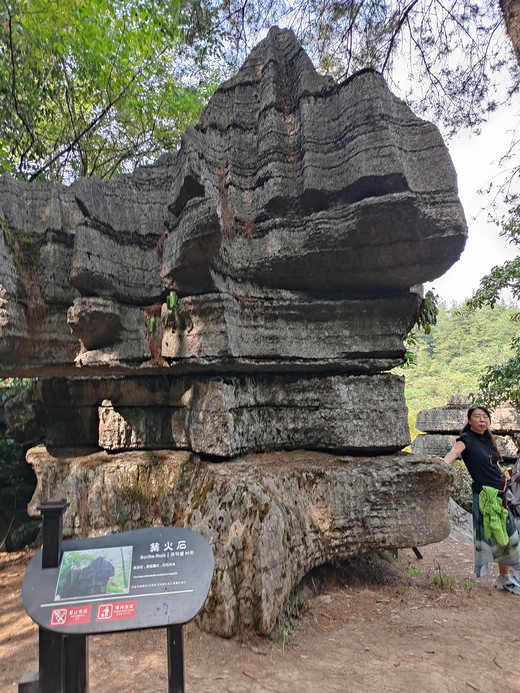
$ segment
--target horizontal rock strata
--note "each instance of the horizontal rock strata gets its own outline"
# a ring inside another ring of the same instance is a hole
[[[204,382],[199,381],[187,387],[181,398],[177,412],[168,407],[142,407],[115,405],[108,401],[100,407],[99,446],[107,450],[160,448],[163,441],[173,447],[228,458],[245,452],[304,448],[314,450],[334,450],[354,452],[379,452],[400,450],[408,444],[409,434],[399,415],[405,405],[402,379],[387,374],[376,377],[329,377],[301,379],[284,377],[229,379],[215,379]]]
[[[375,376],[353,376],[343,375],[306,377],[273,375],[213,377],[204,379],[199,376],[176,378],[159,377],[135,379],[64,380],[40,381],[34,387],[37,417],[44,432],[46,445],[52,449],[77,445],[97,446],[109,451],[169,448],[191,450],[198,453],[227,458],[247,452],[304,448],[308,449],[382,453],[400,450],[410,443],[408,426],[401,414],[405,407],[403,378],[389,373]]]
[[[80,180],[69,187],[47,184],[33,186],[5,176],[0,178],[0,375],[78,375],[136,374],[141,368],[166,369],[188,357],[201,366],[215,358],[214,335],[226,362],[229,358],[243,371],[242,359],[249,363],[317,365],[329,362],[339,369],[385,370],[403,358],[402,337],[417,314],[418,299],[410,296],[410,288],[441,275],[459,256],[467,237],[464,215],[457,196],[455,171],[437,128],[418,118],[390,92],[380,75],[367,69],[339,85],[319,75],[291,32],[273,30],[251,55],[234,79],[221,86],[202,114],[198,125],[185,131],[179,152],[113,181]],[[153,336],[146,331],[151,319],[159,317],[168,292],[175,289],[186,302],[179,309],[179,324]],[[263,325],[266,337],[255,342],[250,335]],[[250,299],[251,305],[237,306],[236,302]],[[345,337],[345,354],[337,343]],[[307,335],[312,334],[313,355]]]
[[[412,445],[413,452],[419,454],[439,456],[444,457],[456,441],[459,433],[446,434],[433,434],[429,433],[417,436]],[[511,461],[517,457],[518,444],[516,441],[516,436],[508,435],[496,435],[495,438],[499,451],[506,462]]]
[[[403,359],[403,339],[411,327],[410,316],[415,313],[420,303],[418,293],[409,293],[387,298],[357,299],[323,299],[285,293],[254,298],[214,293],[180,299],[173,315],[165,306],[157,308],[155,335],[146,335],[146,309],[123,307],[118,309],[112,299],[88,298],[76,299],[68,312],[67,319],[72,334],[80,339],[81,346],[75,358],[76,366],[102,374],[111,374],[119,367],[130,373],[132,367],[140,363],[148,369],[169,368],[177,373],[199,371],[265,371],[378,372],[397,366]]]

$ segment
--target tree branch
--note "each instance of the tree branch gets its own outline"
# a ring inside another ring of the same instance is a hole
[[[12,24],[12,14],[6,0],[4,2],[8,16],[9,49],[11,66],[11,93],[16,114],[20,120],[30,139],[30,143],[21,154],[20,159],[20,164],[21,164],[32,147],[35,141],[34,133],[28,124],[20,111],[17,96],[17,91],[16,64],[13,37]]]
[[[141,69],[137,70],[114,98],[110,100],[98,115],[76,135],[72,141],[58,151],[45,162],[30,176],[29,181],[33,181],[35,179],[50,167],[55,162],[64,155],[72,151],[81,139],[98,126],[108,113],[121,99],[126,93],[141,73],[143,69],[143,65]],[[152,63],[168,49],[166,47],[153,58]]]
[[[416,4],[418,4],[419,0],[413,0],[405,9],[401,17],[395,30],[392,34],[389,47],[381,70],[381,74],[384,74],[386,68],[389,60],[396,40],[398,35],[399,34],[404,23],[407,19],[409,14]]]

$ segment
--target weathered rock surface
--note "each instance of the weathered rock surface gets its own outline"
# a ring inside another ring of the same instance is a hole
[[[406,453],[391,457],[344,457],[300,451],[242,457],[222,464],[203,463],[197,455],[175,451],[133,452],[111,455],[78,450],[63,450],[55,458],[43,448],[33,448],[27,457],[37,472],[39,486],[31,504],[34,509],[39,500],[55,494],[67,498],[70,504],[63,520],[66,535],[101,534],[160,523],[182,525],[198,531],[210,541],[215,553],[215,573],[210,594],[198,621],[204,629],[229,637],[248,627],[267,635],[273,628],[293,588],[312,567],[376,551],[439,541],[448,535],[451,528],[447,511],[452,472],[444,464]]]
[[[171,207],[185,243],[180,246],[175,234],[165,237],[163,278],[182,291],[181,279],[189,272],[178,249],[188,242],[196,243],[204,233],[214,239],[214,225],[207,223],[214,209],[221,222],[221,237],[215,254],[208,258],[212,284],[199,285],[195,274],[189,291],[196,293],[243,283],[297,290],[367,292],[402,289],[427,280],[427,275],[439,273],[451,255],[461,253],[465,224],[456,195],[454,171],[437,129],[414,116],[405,104],[388,91],[380,75],[368,70],[339,85],[319,75],[290,32],[274,33],[253,51],[236,77],[221,86],[203,113],[197,128],[188,128],[179,153],[180,166],[171,191]],[[193,206],[202,205],[202,198],[207,202],[202,230],[193,220]],[[190,221],[184,223],[185,209]]]
[[[113,181],[80,180],[68,187],[51,184],[31,185],[0,176],[0,376],[37,376],[27,411],[48,448],[29,452],[39,484],[30,512],[45,497],[65,496],[70,502],[64,531],[75,534],[116,531],[159,522],[185,524],[204,533],[214,546],[217,567],[211,596],[202,619],[204,627],[228,635],[250,626],[266,634],[273,627],[292,588],[310,568],[323,562],[385,548],[418,545],[442,539],[449,531],[447,506],[449,479],[445,466],[397,452],[410,441],[401,379],[386,372],[404,360],[404,339],[420,311],[421,283],[439,277],[459,258],[467,235],[451,159],[436,127],[418,118],[390,92],[380,74],[366,69],[341,84],[319,75],[291,31],[272,29],[233,78],[219,87],[194,127],[188,128],[176,153]],[[362,454],[356,459],[319,455],[309,450]],[[98,453],[84,454],[77,446],[90,446]],[[247,452],[263,453],[258,457],[238,457]]]
[[[107,450],[160,448],[162,440],[171,444],[167,447],[186,448],[200,453],[230,458],[248,451],[305,449],[359,452],[400,450],[409,443],[409,432],[399,415],[405,405],[403,381],[396,376],[386,374],[372,377],[331,376],[302,379],[276,376],[268,378],[253,377],[218,379],[197,382],[182,394],[179,409],[172,415],[170,408],[141,408],[136,411],[135,406],[116,406],[108,402],[100,408],[99,446]]]
[[[75,359],[76,367],[102,374],[113,372],[114,366],[125,366],[128,371],[134,366],[148,362],[150,368],[168,367],[176,373],[213,370],[241,372],[268,371],[377,372],[391,368],[402,362],[403,340],[411,327],[410,316],[416,313],[421,297],[414,292],[399,296],[364,299],[326,299],[286,293],[285,295],[250,298],[215,293],[181,298],[173,315],[163,306],[157,313],[156,333],[152,336],[146,336],[143,309],[117,305],[112,299],[78,298],[68,310],[67,320],[73,335],[80,339],[80,348]]]
[[[371,376],[317,376],[305,378],[276,375],[166,378],[157,376],[146,379],[55,380],[38,382],[34,388],[33,405],[48,447],[98,446],[108,451],[169,448],[190,450],[202,454],[230,458],[246,452],[291,449],[334,450],[355,453],[379,453],[398,451],[410,443],[409,431],[402,412],[405,407],[403,378],[388,373]]]
[[[0,220],[3,232],[0,247],[0,375],[76,375],[79,366],[83,374],[128,374],[146,368],[166,369],[182,355],[196,352],[199,363],[215,354],[209,338],[196,347],[188,329],[191,322],[205,329],[212,302],[223,318],[240,318],[241,339],[231,327],[224,339],[235,361],[267,358],[264,341],[247,338],[258,328],[263,306],[272,331],[287,323],[292,336],[273,344],[278,366],[308,368],[308,347],[293,336],[309,322],[317,346],[324,336],[323,360],[338,362],[338,367],[350,368],[353,350],[342,365],[342,350],[334,340],[327,341],[319,315],[325,301],[340,301],[332,310],[344,323],[355,299],[396,299],[397,321],[390,335],[378,301],[367,304],[368,325],[357,319],[351,324],[350,345],[378,328],[381,317],[386,343],[362,344],[360,368],[382,369],[405,353],[395,345],[417,313],[417,299],[410,298],[410,287],[439,276],[461,255],[467,228],[457,195],[455,173],[442,138],[434,126],[416,117],[405,104],[392,95],[380,75],[368,69],[339,85],[319,75],[291,32],[275,30],[253,51],[237,76],[217,89],[195,128],[188,128],[178,153],[166,156],[156,164],[111,181],[81,180],[67,188],[52,184],[32,185],[0,177]],[[172,288],[188,299],[179,329],[152,344],[146,333],[146,315],[156,314]],[[261,305],[236,308],[236,300],[258,299]],[[193,296],[217,292],[223,296],[200,301]],[[210,318],[206,335],[223,330]]]
[[[471,404],[470,399],[463,395],[453,395],[445,407],[438,407],[418,412],[416,422],[417,429],[426,432],[415,438],[412,444],[413,453],[439,456],[443,457],[450,450],[461,431],[467,422],[467,411]],[[517,408],[509,404],[503,404],[498,406],[492,411],[491,428],[502,456],[506,462],[516,459],[518,447],[520,446],[520,413]]]
[[[418,435],[412,444],[412,451],[417,454],[439,456],[444,457],[454,444],[459,433],[449,434],[428,434]],[[514,436],[501,436],[494,436],[499,450],[505,461],[516,459],[517,455],[518,445]]]
[[[421,298],[413,292],[403,296],[366,299],[321,299],[289,294],[275,298],[240,298],[226,294],[211,294],[180,299],[173,328],[167,325],[162,340],[162,355],[166,358],[195,364],[200,368],[217,360],[222,364],[231,364],[234,369],[277,370],[277,364],[285,370],[322,370],[375,372],[392,368],[402,357],[403,340],[410,328],[410,315],[414,315]]]

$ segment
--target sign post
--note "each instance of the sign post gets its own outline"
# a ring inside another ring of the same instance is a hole
[[[27,567],[22,589],[22,600],[27,613],[39,626],[40,640],[39,693],[86,693],[88,689],[88,635],[161,627],[166,628],[168,660],[168,693],[184,693],[183,633],[182,626],[194,618],[202,607],[209,591],[214,569],[214,559],[210,545],[203,536],[191,530],[178,527],[162,527],[142,529],[102,537],[61,541],[61,517],[67,505],[65,501],[52,501],[49,516],[44,503],[41,508],[44,519],[44,548],[34,555]],[[52,548],[46,548],[45,540],[55,542]],[[45,521],[52,524],[45,533]]]
[[[167,626],[167,645],[168,667],[168,693],[184,693],[184,671],[183,648],[183,635],[182,626],[175,625]]]
[[[39,693],[51,693],[62,690],[72,693],[85,693],[88,689],[88,640],[86,635],[76,635],[64,636],[39,626]],[[61,552],[63,521],[63,514],[68,506],[68,502],[62,499],[51,499],[41,503],[38,507],[42,514],[43,524],[42,569],[54,568],[58,567],[61,559]]]

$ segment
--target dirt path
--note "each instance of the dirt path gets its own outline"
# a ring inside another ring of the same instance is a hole
[[[477,581],[472,579],[472,547],[450,538],[440,543],[420,548],[424,559],[418,560],[411,551],[401,551],[397,562],[389,557],[357,565],[357,578],[347,569],[338,570],[334,576],[318,574],[310,584],[322,587],[318,596],[308,588],[296,623],[280,631],[280,642],[252,636],[247,641],[225,640],[201,632],[192,623],[185,627],[185,693],[226,692],[246,692],[307,693],[318,689],[321,693],[408,692],[434,693],[487,692],[520,692],[520,598],[492,588],[493,575]],[[167,690],[165,631],[161,629],[90,637],[90,693],[156,693]],[[0,554],[0,692],[15,693],[21,674],[38,669],[37,628],[24,612],[19,595],[28,556],[24,554]]]

